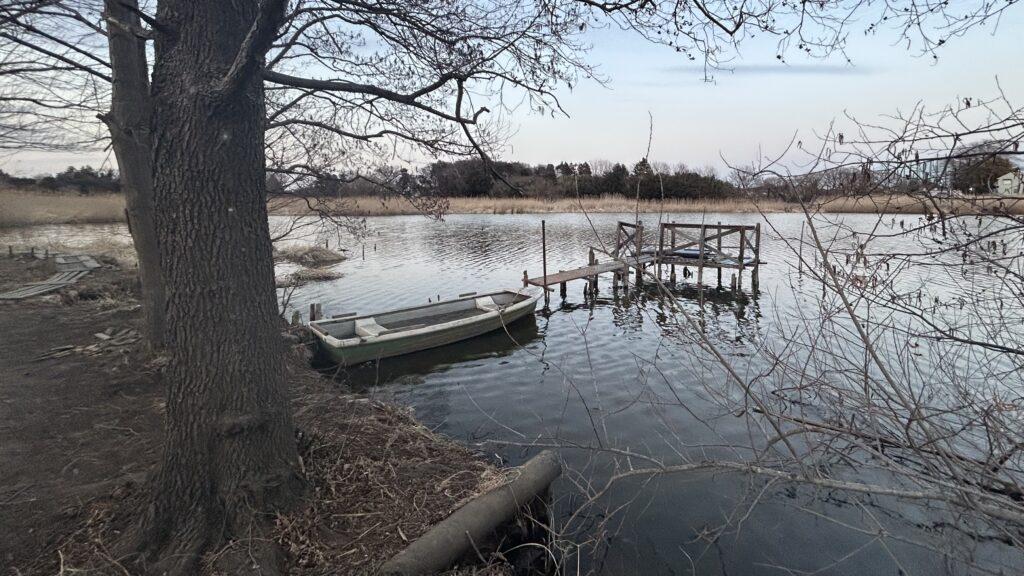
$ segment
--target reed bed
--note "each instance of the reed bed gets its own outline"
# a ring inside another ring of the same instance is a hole
[[[512,214],[588,212],[593,213],[627,213],[637,211],[644,213],[711,213],[800,212],[800,204],[775,200],[752,200],[744,198],[680,200],[636,200],[621,196],[550,199],[535,198],[459,197],[447,198],[447,214]],[[0,189],[0,228],[55,224],[115,223],[124,221],[124,197],[117,194],[99,194],[83,195]],[[813,210],[834,213],[912,213],[936,212],[935,205],[918,198],[895,195],[889,196],[840,197],[827,200],[816,200],[808,206]],[[317,199],[316,205],[337,214],[355,217],[419,214],[417,208],[404,198],[356,197]],[[998,212],[1024,215],[1024,198],[985,197],[944,199],[936,201],[943,212],[963,215]],[[301,215],[312,212],[306,202],[290,197],[274,197],[267,202],[270,213],[277,215]]]
[[[772,213],[801,211],[800,204],[775,200],[753,200],[742,198],[682,200],[637,200],[619,196],[606,196],[577,199],[505,198],[481,197],[469,198],[449,197],[447,214],[512,214],[588,212],[593,213],[627,213],[637,211],[645,213],[752,213],[761,212]],[[914,213],[935,212],[935,206],[920,199],[904,196],[886,196],[842,197],[811,202],[808,207],[813,211],[836,213]],[[354,217],[405,215],[419,214],[418,210],[404,198],[356,197],[319,199],[319,208]],[[1024,199],[977,198],[973,199],[948,199],[937,201],[943,212],[959,214],[989,213],[1002,210],[1016,214],[1024,214]],[[281,215],[299,215],[311,213],[307,205],[292,198],[272,198],[269,203],[270,213]]]
[[[125,204],[123,196],[118,194],[97,194],[83,195],[0,189],[0,227],[15,227],[51,224],[82,224],[123,222]]]

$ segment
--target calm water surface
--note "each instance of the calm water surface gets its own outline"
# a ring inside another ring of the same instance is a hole
[[[565,520],[582,502],[576,482],[602,482],[612,472],[608,461],[585,447],[608,447],[644,453],[669,463],[744,456],[728,446],[751,444],[748,420],[724,411],[710,391],[724,375],[695,345],[694,330],[655,291],[637,291],[628,299],[612,294],[610,277],[604,276],[597,299],[583,298],[583,282],[570,283],[566,300],[554,293],[549,308],[501,333],[352,370],[337,377],[345,385],[413,407],[426,425],[471,445],[492,458],[514,466],[540,450],[528,444],[559,444],[569,472],[555,487],[558,516]],[[572,560],[571,571],[592,569],[604,574],[926,574],[970,572],[924,546],[872,535],[880,524],[899,536],[920,519],[906,509],[897,519],[889,507],[863,508],[864,498],[753,479],[734,473],[695,472],[655,478],[634,478],[619,484],[586,512],[577,526],[601,545]],[[558,215],[453,215],[438,223],[421,217],[368,218],[369,236],[359,240],[342,237],[351,258],[334,267],[342,278],[297,289],[290,305],[304,311],[310,302],[321,302],[328,314],[373,311],[455,297],[458,293],[520,286],[523,270],[541,274],[540,221],[547,222],[549,272],[586,264],[587,246],[613,241],[616,221],[632,215]],[[666,215],[679,222],[763,223],[761,293],[738,299],[712,292],[701,314],[692,286],[681,283],[672,290],[675,303],[705,322],[705,334],[745,378],[764,367],[755,352],[798,307],[815,307],[821,285],[795,275],[796,259],[778,235],[799,238],[802,215],[773,215],[769,226],[759,215]],[[898,232],[898,220],[857,215],[832,217],[855,229]],[[939,270],[920,270],[912,280],[939,293],[958,290],[959,281]],[[1022,569],[1021,559],[1011,551],[974,543],[976,554]],[[879,239],[872,244],[873,251],[912,250],[904,241]],[[846,250],[855,242],[842,231],[836,244]],[[657,228],[657,214],[641,218],[648,228]],[[727,531],[716,531],[728,518],[733,521]]]

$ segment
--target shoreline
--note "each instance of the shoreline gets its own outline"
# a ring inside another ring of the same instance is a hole
[[[653,201],[632,199],[623,196],[550,199],[531,198],[455,197],[437,199],[435,212],[440,215],[483,214],[629,213],[796,213],[801,211],[800,204],[775,200],[752,201],[744,198]],[[125,203],[122,195],[106,193],[82,195],[75,193],[0,189],[0,229],[62,224],[104,224],[125,222]],[[824,213],[897,214],[920,214],[934,210],[934,206],[907,196],[841,197],[810,203],[813,210]],[[355,218],[417,215],[424,214],[405,198],[358,197],[311,199],[313,207],[336,215]],[[938,200],[939,207],[945,212],[964,216],[995,213],[1024,214],[1024,198],[979,197]],[[273,216],[306,216],[316,214],[303,197],[273,196],[268,199],[268,213]]]
[[[131,528],[136,511],[146,504],[145,481],[160,460],[163,438],[163,388],[154,363],[143,354],[141,340],[98,339],[95,332],[130,330],[137,333],[141,322],[132,270],[118,266],[112,258],[101,258],[104,265],[75,285],[55,293],[19,301],[0,301],[0,320],[10,336],[0,341],[0,394],[5,397],[8,417],[0,424],[0,455],[7,465],[0,473],[0,493],[5,494],[7,522],[0,525],[0,563],[28,574],[55,573],[69,569],[107,573],[109,565],[102,553]],[[309,492],[304,505],[280,515],[270,536],[282,552],[289,574],[371,573],[462,504],[510,481],[509,470],[495,466],[456,440],[434,433],[417,420],[412,410],[342,389],[309,367],[308,349],[295,332],[281,333],[291,345],[288,374],[293,418],[302,439],[299,444]],[[55,271],[54,260],[0,255],[0,291],[45,278]],[[492,566],[478,568],[476,574],[503,574],[504,565],[496,560]],[[408,506],[388,494],[401,493],[419,506]],[[61,423],[59,434],[52,431],[55,420]]]

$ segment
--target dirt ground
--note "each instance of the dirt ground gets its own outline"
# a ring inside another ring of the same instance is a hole
[[[158,361],[146,361],[130,330],[139,328],[139,309],[133,297],[134,275],[110,265],[94,272],[71,291],[18,301],[0,301],[0,574],[126,574],[122,564],[111,554],[112,544],[145,500],[145,480],[159,460],[163,426],[163,392]],[[368,574],[467,499],[503,481],[504,474],[461,447],[421,426],[409,411],[350,394],[309,369],[296,348],[290,384],[303,464],[309,487],[305,507],[278,518],[275,538],[286,553],[287,572],[295,574]],[[52,261],[0,257],[0,291],[47,277],[54,272]],[[508,568],[494,562],[490,566],[464,568],[460,573],[503,574]],[[216,564],[210,559],[203,572],[216,573]],[[100,332],[129,336],[102,339]]]

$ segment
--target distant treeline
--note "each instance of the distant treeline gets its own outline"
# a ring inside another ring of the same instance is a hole
[[[384,168],[361,179],[353,180],[340,176],[335,180],[323,179],[304,192],[325,196],[370,196],[398,190],[407,192],[410,188],[452,197],[513,196],[521,195],[537,198],[559,198],[581,196],[639,195],[645,199],[727,198],[738,195],[733,185],[720,179],[709,169],[698,173],[679,164],[674,168],[664,164],[652,165],[645,158],[628,168],[625,164],[603,161],[529,165],[524,163],[495,161],[488,164],[478,158],[449,162],[440,160],[413,172],[404,169]],[[270,190],[280,187],[272,184]]]
[[[37,177],[17,177],[0,170],[0,186],[22,189],[38,189],[54,191],[61,190],[65,191],[70,190],[83,194],[103,192],[116,192],[120,190],[120,184],[118,174],[113,170],[97,170],[88,165],[80,168],[70,167],[59,173],[53,175]]]

